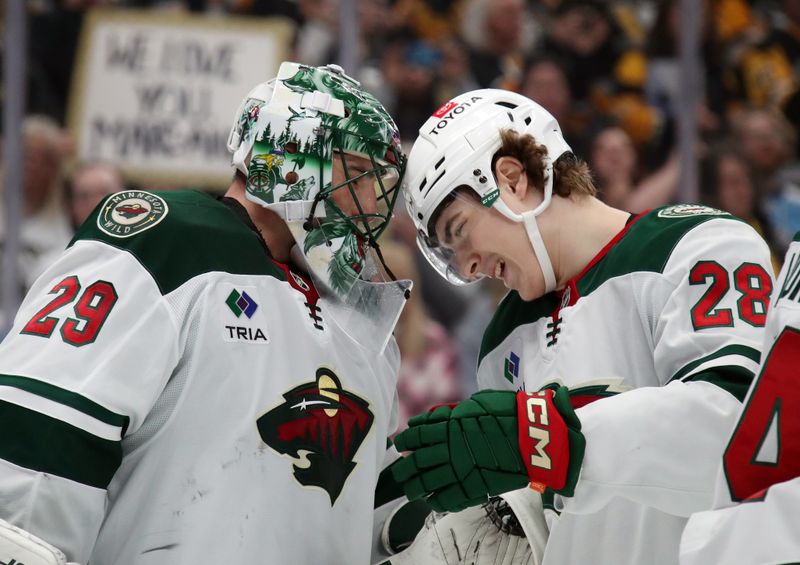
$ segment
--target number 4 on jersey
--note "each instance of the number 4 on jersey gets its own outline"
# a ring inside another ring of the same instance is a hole
[[[74,307],[75,318],[67,317],[61,326],[60,331],[63,341],[74,346],[82,346],[94,341],[117,300],[118,296],[112,283],[100,280],[89,285],[80,295]],[[49,338],[58,324],[62,321],[60,317],[50,315],[74,301],[81,290],[81,285],[77,276],[73,275],[67,277],[53,287],[49,294],[57,295],[33,316],[22,329],[21,333]]]
[[[763,491],[772,485],[800,476],[800,390],[797,385],[798,371],[798,356],[800,352],[800,331],[793,328],[785,328],[777,339],[768,355],[738,423],[737,427],[724,455],[724,468],[731,496],[734,501],[763,499]]]

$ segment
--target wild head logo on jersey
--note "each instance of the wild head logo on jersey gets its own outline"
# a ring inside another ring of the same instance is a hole
[[[730,215],[726,212],[713,208],[701,205],[683,204],[678,204],[664,208],[658,211],[658,217],[663,218],[674,218],[704,215]]]
[[[114,211],[120,215],[125,218],[133,218],[140,215],[149,212],[148,208],[145,207],[138,203],[134,203],[130,205],[121,205],[116,207]]]
[[[155,226],[166,216],[168,209],[166,202],[158,196],[144,191],[122,191],[108,197],[97,217],[98,228],[110,236],[122,238],[129,237]]]
[[[257,426],[261,437],[266,444],[279,453],[290,457],[296,461],[293,467],[296,480],[302,485],[320,487],[327,492],[333,506],[349,475],[356,466],[353,458],[370,429],[374,416],[370,410],[368,402],[352,393],[342,389],[339,378],[329,369],[322,367],[316,371],[316,381],[303,384],[284,394],[284,403],[274,408],[258,419]]]

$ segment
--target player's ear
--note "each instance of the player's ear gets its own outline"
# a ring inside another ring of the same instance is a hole
[[[528,180],[522,163],[514,157],[510,156],[503,156],[498,158],[495,167],[495,172],[501,192],[502,193],[512,196],[516,199],[522,201],[526,196],[528,189]]]

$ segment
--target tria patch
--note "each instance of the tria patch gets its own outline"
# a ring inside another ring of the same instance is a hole
[[[168,214],[168,207],[166,203],[161,197],[145,191],[123,191],[112,195],[106,200],[97,218],[97,226],[103,232],[113,237],[122,238],[130,237],[157,225]]]
[[[260,306],[257,297],[257,289],[253,287],[237,287],[227,284],[222,287],[219,303],[220,323],[222,327],[222,337],[225,342],[242,342],[252,344],[266,344],[270,342],[269,336],[266,329],[266,321],[263,310]]]
[[[656,214],[661,218],[674,218],[707,215],[720,216],[729,214],[721,210],[701,205],[683,204],[679,204],[662,209]]]
[[[316,371],[315,380],[302,384],[283,394],[284,402],[270,410],[258,419],[257,427],[262,440],[277,453],[290,457],[295,463],[291,468],[295,478],[304,487],[319,487],[326,491],[333,506],[351,473],[357,464],[354,460],[355,455],[371,428],[374,418],[367,401],[352,392],[343,389],[339,378],[332,370],[320,366]]]

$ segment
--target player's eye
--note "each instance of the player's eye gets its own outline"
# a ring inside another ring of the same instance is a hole
[[[460,223],[457,227],[454,232],[454,237],[460,239],[461,239],[464,233],[465,227],[467,222],[465,219],[464,221]]]

